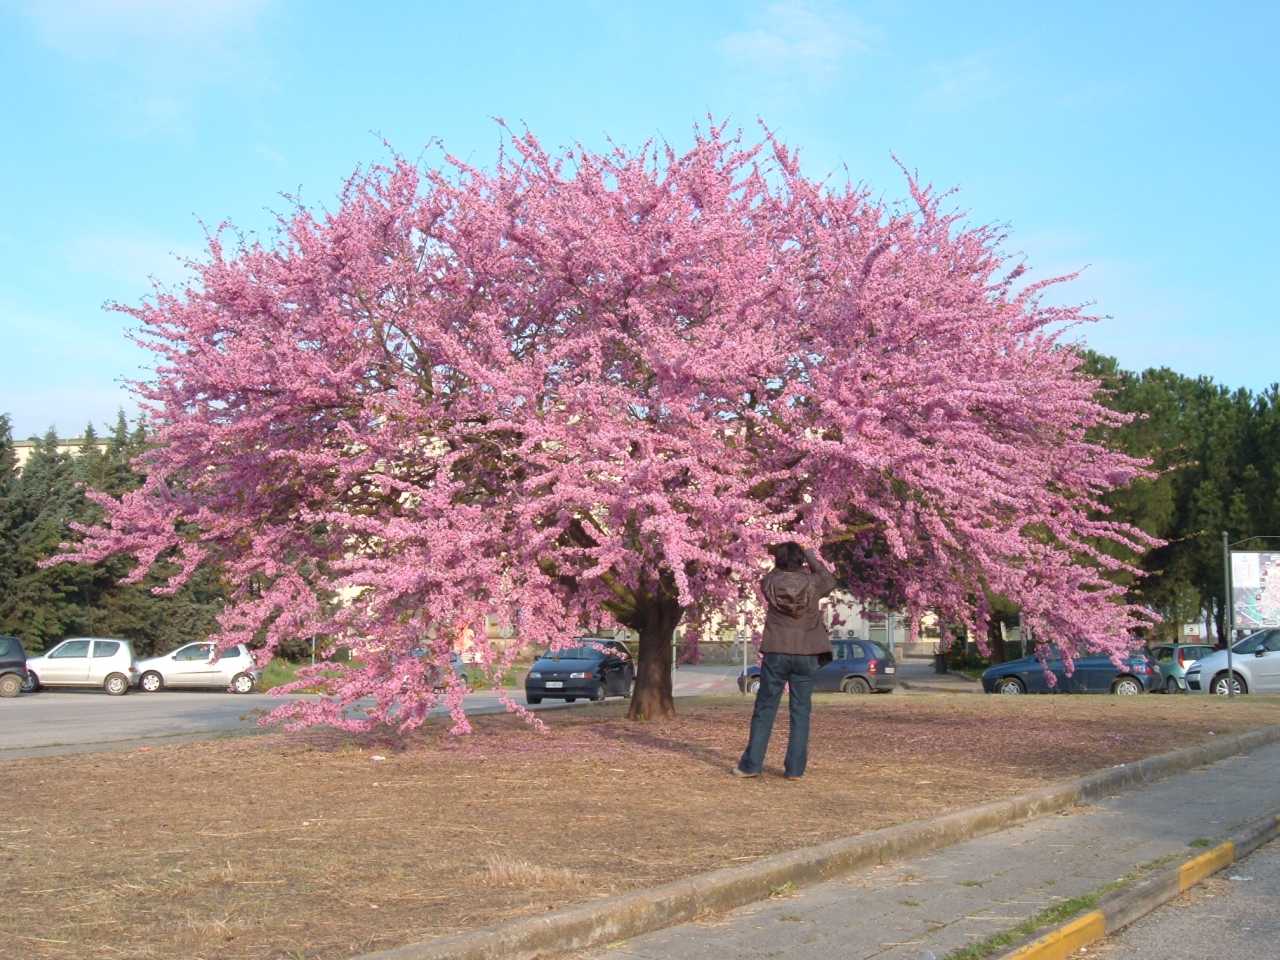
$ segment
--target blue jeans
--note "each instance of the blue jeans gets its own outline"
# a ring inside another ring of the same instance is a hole
[[[784,686],[789,686],[790,735],[784,765],[784,774],[789,777],[802,777],[806,768],[814,678],[819,668],[818,656],[775,653],[767,653],[763,656],[760,682],[751,719],[749,741],[738,767],[746,773],[758,773],[762,771],[769,740]]]

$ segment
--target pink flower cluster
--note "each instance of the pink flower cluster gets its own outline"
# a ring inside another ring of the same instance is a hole
[[[672,582],[689,621],[748,609],[767,544],[790,538],[827,546],[859,596],[932,611],[983,636],[991,595],[1010,597],[1040,638],[1051,639],[1069,656],[1085,649],[1119,653],[1150,614],[1124,601],[1122,555],[1151,545],[1140,532],[1108,518],[1103,495],[1143,473],[1143,464],[1096,443],[1092,431],[1115,422],[1059,333],[1087,317],[1040,300],[1049,281],[1022,287],[994,229],[964,227],[932,191],[908,177],[911,202],[886,206],[861,188],[834,189],[803,176],[794,155],[767,133],[758,145],[711,126],[681,155],[668,148],[547,153],[531,134],[515,135],[491,171],[450,159],[430,170],[399,159],[350,179],[333,213],[294,210],[270,247],[213,235],[188,287],[124,309],[157,359],[154,379],[136,387],[156,434],[144,487],[117,500],[99,496],[107,518],[66,550],[63,561],[97,562],[117,553],[137,557],[136,577],[160,559],[177,563],[174,588],[202,563],[218,563],[232,589],[217,641],[261,643],[264,660],[284,638],[310,637],[352,650],[354,663],[302,671],[298,685],[319,685],[329,697],[286,704],[272,716],[292,727],[321,723],[356,730],[387,722],[409,730],[442,703],[465,731],[461,686],[440,682],[451,652],[469,635],[486,670],[500,675],[524,646],[563,642],[620,609],[635,609]],[[519,641],[499,650],[485,636],[486,614],[515,627]]]

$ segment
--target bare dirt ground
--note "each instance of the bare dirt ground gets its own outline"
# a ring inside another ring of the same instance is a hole
[[[0,766],[0,956],[37,960],[120,958],[188,960],[329,960],[529,915],[805,845],[951,811],[1107,766],[1280,721],[1280,699],[1248,697],[1230,703],[1210,697],[961,697],[944,695],[904,697],[819,697],[814,716],[809,776],[795,784],[780,778],[787,723],[781,711],[764,779],[740,781],[727,775],[743,746],[750,702],[728,698],[680,701],[680,718],[662,725],[627,723],[621,702],[543,715],[551,730],[540,734],[513,717],[478,717],[473,736],[449,740],[437,727],[400,743],[320,732],[165,746],[125,753],[16,760]]]

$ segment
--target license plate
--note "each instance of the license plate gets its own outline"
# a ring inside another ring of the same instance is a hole
[[[562,681],[547,681],[545,686],[550,689],[558,689],[563,688],[564,684]]]
[[[892,666],[888,666],[884,668],[884,673],[889,674],[896,674],[896,667]]]

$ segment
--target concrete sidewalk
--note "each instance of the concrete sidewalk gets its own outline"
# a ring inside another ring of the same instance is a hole
[[[950,952],[1010,928],[1054,904],[1092,891],[1162,857],[1194,855],[1192,840],[1216,837],[1280,805],[1280,744],[1276,744],[1100,801],[953,846],[924,857],[887,866],[741,908],[725,915],[648,934],[610,948],[576,954],[583,960],[702,960],[785,957],[789,960],[827,960],[832,957],[886,960],[943,960]],[[850,832],[857,824],[833,817],[832,836]]]

